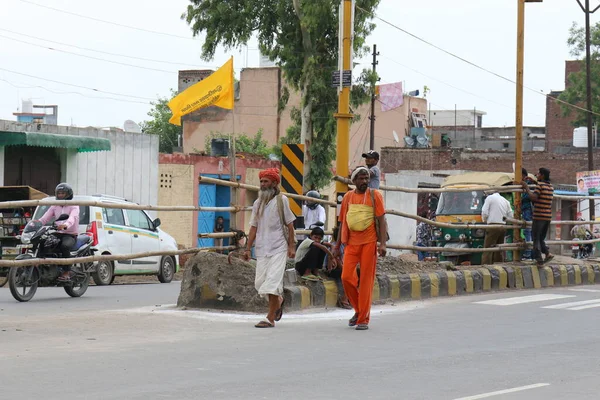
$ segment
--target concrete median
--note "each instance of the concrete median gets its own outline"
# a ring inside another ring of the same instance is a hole
[[[416,273],[392,275],[378,275],[373,287],[373,302],[378,303],[382,301],[404,301],[492,292],[510,289],[516,290],[566,286],[592,285],[600,282],[600,264],[590,265],[547,265],[539,267],[535,265],[504,265],[484,266],[453,271],[439,271],[427,273]],[[341,283],[331,280],[317,282],[305,282],[285,287],[287,309],[298,310],[313,307],[330,308],[336,306],[338,296],[342,291]]]

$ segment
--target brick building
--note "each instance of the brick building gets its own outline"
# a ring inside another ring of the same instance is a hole
[[[381,168],[384,173],[395,173],[402,170],[464,170],[505,172],[512,171],[512,165],[514,161],[514,153],[507,151],[473,150],[438,148],[440,149],[405,149],[387,147],[381,150]],[[530,171],[534,171],[541,166],[548,167],[552,172],[552,182],[559,184],[575,184],[575,172],[587,170],[587,148],[579,148],[573,147],[573,136],[575,113],[564,118],[559,104],[549,97],[547,101],[546,122],[546,136],[545,151],[523,151],[523,166]],[[579,70],[581,66],[581,61],[565,61],[565,85],[568,85],[568,75]],[[594,149],[594,159],[600,159],[600,149]],[[557,97],[561,92],[553,91],[552,96]]]

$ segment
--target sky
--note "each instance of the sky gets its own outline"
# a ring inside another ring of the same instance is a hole
[[[236,69],[258,66],[259,56],[256,41],[241,49],[220,49],[210,63],[200,58],[202,38],[193,38],[190,28],[180,17],[190,2],[186,0],[105,0],[101,2],[86,0],[0,0],[0,119],[13,120],[22,100],[30,99],[36,104],[59,104],[59,125],[122,127],[125,120],[144,121],[151,107],[149,103],[159,96],[168,96],[170,88],[177,88],[177,70],[216,68],[233,55]],[[418,1],[382,0],[377,10],[376,29],[366,41],[367,45],[376,44],[380,53],[378,71],[382,83],[403,82],[406,91],[429,87],[428,99],[431,109],[475,109],[485,111],[483,126],[515,126],[515,84],[453,57],[403,32],[400,28],[474,64],[511,80],[515,80],[517,0],[424,0]],[[571,58],[566,42],[572,22],[584,23],[584,14],[575,0],[545,0],[541,3],[526,3],[525,52],[525,87],[524,108],[524,125],[545,126],[545,93],[564,88],[564,61]],[[357,60],[356,71],[370,67],[371,56]],[[591,18],[592,24],[600,19],[600,11]],[[600,4],[600,0],[590,0],[592,7]]]

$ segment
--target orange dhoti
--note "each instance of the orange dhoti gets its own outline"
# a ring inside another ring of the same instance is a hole
[[[377,252],[377,241],[359,245],[346,245],[344,251],[343,269],[341,278],[345,292],[351,304],[358,316],[357,324],[368,324],[370,319],[370,313],[372,298],[373,287],[376,274]],[[357,274],[357,266],[360,262],[360,288],[359,285],[359,278]]]

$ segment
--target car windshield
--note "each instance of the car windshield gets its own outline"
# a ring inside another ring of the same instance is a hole
[[[468,192],[450,192],[442,193],[439,200],[436,215],[472,215],[481,214],[481,210],[483,205],[483,198],[484,194],[483,191],[472,191]]]

